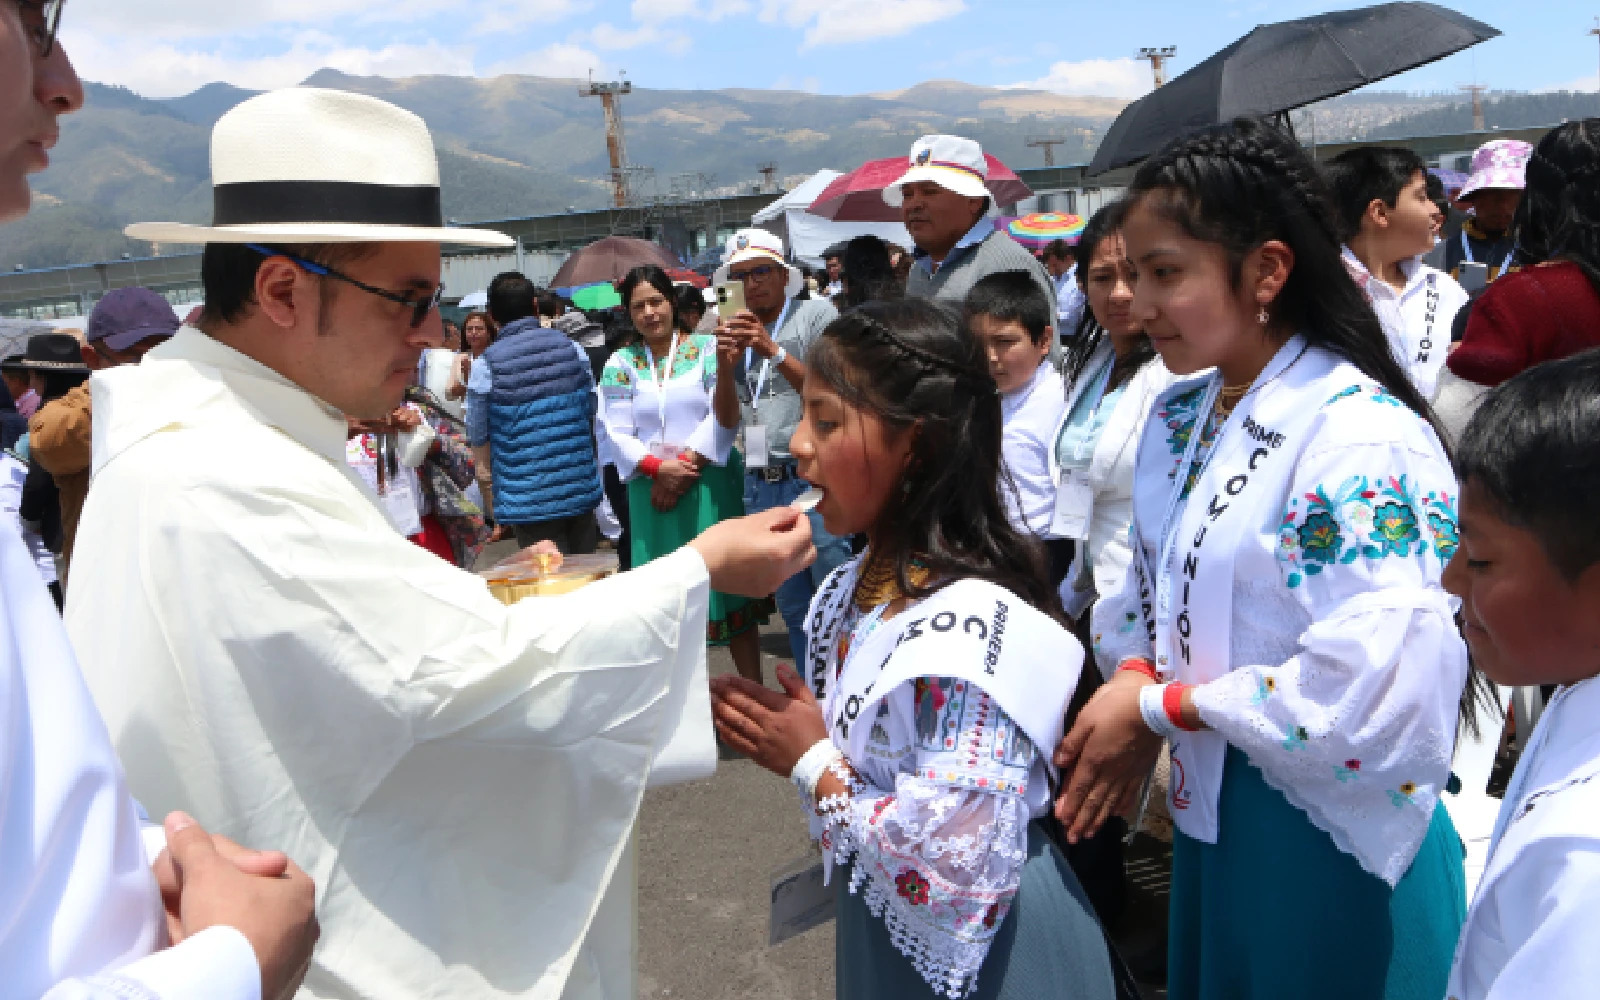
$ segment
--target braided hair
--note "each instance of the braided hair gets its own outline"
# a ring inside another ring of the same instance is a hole
[[[1222,246],[1227,256],[1232,287],[1239,289],[1245,257],[1269,240],[1279,240],[1291,249],[1295,259],[1285,286],[1267,311],[1275,323],[1302,333],[1310,344],[1318,345],[1349,361],[1424,419],[1434,422],[1429,406],[1393,354],[1386,335],[1366,295],[1342,263],[1340,240],[1323,177],[1298,143],[1277,128],[1252,119],[1240,119],[1230,125],[1214,127],[1176,140],[1139,168],[1128,193],[1129,205],[1144,204],[1175,223],[1191,238]]]
[[[1580,267],[1600,294],[1600,118],[1590,118],[1566,124],[1549,132],[1534,149],[1526,167],[1526,186],[1514,223],[1521,263],[1534,264],[1552,260],[1570,261]]]
[[[957,579],[978,578],[1001,586],[1044,612],[1060,617],[1059,599],[1048,581],[1043,546],[1011,525],[1001,494],[1002,485],[1015,489],[1002,464],[1002,417],[1000,396],[983,351],[955,311],[921,298],[870,302],[844,313],[826,328],[807,356],[808,378],[816,377],[851,407],[873,415],[891,429],[916,428],[910,465],[874,525],[874,558],[891,560],[898,586],[908,596],[920,598]],[[929,584],[915,586],[910,571],[913,559],[931,571]]]
[[[1126,213],[1127,202],[1118,201],[1102,208],[1093,215],[1081,233],[1076,249],[1077,282],[1086,291],[1092,262],[1102,241],[1119,233]],[[1069,386],[1075,386],[1098,347],[1108,333],[1087,305],[1081,315],[1063,366]],[[1136,346],[1125,356],[1114,361],[1106,391],[1110,392],[1133,378],[1142,368],[1157,356],[1149,337],[1141,334]]]

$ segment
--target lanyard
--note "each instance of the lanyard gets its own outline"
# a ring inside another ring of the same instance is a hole
[[[1475,259],[1466,230],[1462,228],[1460,235],[1463,250],[1465,263],[1476,263]],[[1498,274],[1504,274],[1511,264],[1517,248],[1514,242],[1499,268]]]
[[[1091,426],[1104,400],[1104,395],[1116,362],[1115,354],[1111,353],[1107,358],[1096,376],[1093,384],[1088,387],[1086,395],[1079,400],[1088,399],[1093,403],[1089,411],[1088,419]],[[1092,456],[1098,443],[1098,435],[1084,434],[1073,445],[1073,457],[1074,465],[1080,468],[1087,464],[1084,460]],[[1069,424],[1072,414],[1068,414]]]
[[[657,370],[655,359],[648,342],[642,342],[642,346],[647,359],[648,366],[657,391],[657,403],[660,425],[658,437],[665,444],[666,402],[666,381],[669,376],[678,345],[678,332],[675,328],[671,341],[671,344],[667,358],[667,373],[663,374]]]
[[[754,358],[752,349],[747,347],[746,351],[744,376],[746,387],[750,394],[752,411],[757,411],[762,394],[770,377],[771,359],[765,359],[755,382],[751,383],[750,376]],[[783,309],[771,330],[773,340],[781,330],[794,301],[786,300]]]

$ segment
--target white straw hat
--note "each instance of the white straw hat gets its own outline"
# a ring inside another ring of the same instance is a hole
[[[991,197],[986,185],[989,169],[987,160],[979,143],[971,139],[945,135],[929,135],[921,138],[913,145],[909,157],[909,170],[883,189],[882,198],[889,206],[898,207],[903,203],[902,185],[928,180],[957,194],[969,197]]]
[[[214,126],[211,153],[214,192],[213,226],[142,222],[126,228],[128,238],[174,243],[279,243],[432,242],[482,247],[511,247],[515,241],[499,232],[445,227],[442,216],[437,159],[430,133],[420,116],[369,96],[315,88],[290,88],[258,95],[229,111]]]
[[[718,284],[727,283],[730,268],[737,263],[758,258],[769,260],[785,268],[787,274],[785,296],[790,299],[798,295],[803,285],[803,279],[799,270],[788,265],[784,256],[784,245],[781,238],[763,229],[749,228],[736,231],[729,239],[725,247],[724,262],[714,271],[713,281]]]

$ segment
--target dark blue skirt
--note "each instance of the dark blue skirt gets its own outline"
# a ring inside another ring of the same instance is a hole
[[[1114,993],[1105,939],[1093,911],[1067,862],[1035,822],[1028,827],[1028,854],[1016,899],[1001,925],[978,976],[975,997],[990,1000],[1112,1000]],[[836,953],[836,1000],[913,1000],[938,996],[893,944],[884,922],[870,913],[861,895],[848,892],[852,869],[846,865],[833,873],[837,894]]]
[[[1442,804],[1437,806],[1428,833],[1411,867],[1392,890],[1384,880],[1367,872],[1266,781],[1244,752],[1229,746],[1221,791],[1218,844],[1210,845],[1176,832],[1171,894],[1168,998],[1181,1000],[1438,1000],[1445,995],[1446,982],[1466,910],[1462,844]]]

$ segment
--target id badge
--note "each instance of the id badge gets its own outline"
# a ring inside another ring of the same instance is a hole
[[[677,459],[685,450],[682,446],[658,441],[650,444],[649,449],[652,456],[663,461]]]
[[[750,469],[765,468],[769,463],[769,454],[766,427],[758,425],[747,425],[744,432],[745,448],[745,466]]]
[[[1087,538],[1094,505],[1094,490],[1089,481],[1086,470],[1065,470],[1059,480],[1051,533],[1055,537],[1080,540]]]

